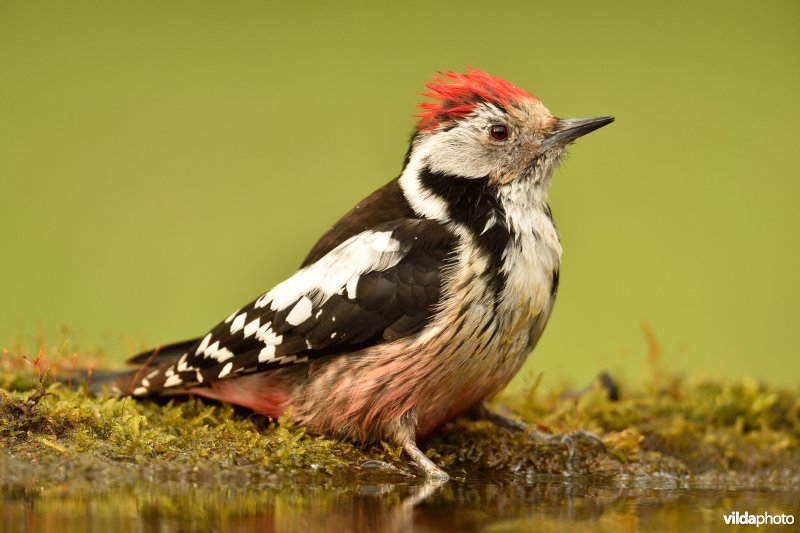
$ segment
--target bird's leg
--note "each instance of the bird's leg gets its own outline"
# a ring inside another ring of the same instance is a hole
[[[416,443],[412,439],[403,445],[403,448],[420,469],[422,469],[426,477],[432,480],[439,481],[447,481],[450,477],[445,471],[440,468],[417,447]]]
[[[416,431],[416,415],[412,409],[389,425],[388,429],[391,439],[395,444],[400,445],[413,461],[424,473],[426,477],[431,480],[443,482],[449,480],[450,476],[445,471],[440,468],[418,448],[415,441]]]
[[[529,425],[496,412],[488,408],[484,404],[479,404],[470,411],[470,416],[475,419],[489,421],[503,428],[515,431],[526,432],[530,431]]]
[[[564,446],[568,452],[567,464],[571,470],[574,465],[576,441],[583,440],[587,441],[601,452],[605,452],[606,448],[602,440],[596,435],[586,431],[580,430],[553,435],[540,430],[496,412],[482,404],[478,404],[470,413],[472,418],[486,420],[504,428],[514,431],[525,432],[535,441],[548,445],[559,444]]]

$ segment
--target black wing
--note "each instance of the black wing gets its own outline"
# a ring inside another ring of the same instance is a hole
[[[306,361],[326,355],[347,353],[382,342],[401,338],[419,332],[427,322],[440,298],[443,270],[455,245],[455,236],[438,222],[422,219],[401,219],[354,235],[267,293],[236,312],[188,349],[186,353],[168,367],[147,373],[133,394],[146,394],[164,388],[194,386],[212,381]]]

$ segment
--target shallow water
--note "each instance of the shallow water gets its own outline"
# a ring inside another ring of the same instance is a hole
[[[756,526],[726,526],[722,516],[733,511],[792,515],[800,520],[800,489],[778,491],[704,484],[679,483],[672,480],[630,480],[612,483],[581,478],[531,477],[454,481],[438,486],[417,480],[356,482],[326,478],[298,483],[272,476],[259,481],[230,479],[224,486],[199,481],[142,479],[119,488],[97,490],[67,484],[47,489],[31,486],[2,489],[0,500],[0,529],[4,531],[56,531],[60,533],[83,531],[117,532],[138,531],[301,531],[305,533],[320,531],[346,532],[351,531],[550,531],[723,530],[752,529]],[[800,529],[797,525],[783,525],[780,530]],[[97,487],[107,486],[107,480],[97,480]]]

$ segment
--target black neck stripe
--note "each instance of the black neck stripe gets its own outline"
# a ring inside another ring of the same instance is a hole
[[[488,178],[468,178],[431,171],[427,166],[420,173],[420,181],[422,186],[443,199],[447,205],[449,218],[470,230],[479,248],[489,258],[489,269],[487,273],[496,297],[505,285],[506,277],[502,270],[503,256],[513,236],[506,223],[505,211],[495,191],[490,187]]]

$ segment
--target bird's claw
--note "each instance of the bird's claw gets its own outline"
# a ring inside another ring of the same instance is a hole
[[[565,447],[568,453],[566,462],[568,471],[572,471],[575,462],[576,454],[576,444],[581,441],[586,441],[600,453],[604,453],[606,449],[605,445],[601,439],[596,435],[590,432],[579,430],[552,435],[536,429],[529,430],[529,436],[537,442],[547,445],[560,445]]]
[[[367,460],[360,465],[360,469],[369,471],[391,473],[396,473],[408,477],[413,477],[411,474],[389,463],[378,460]]]

